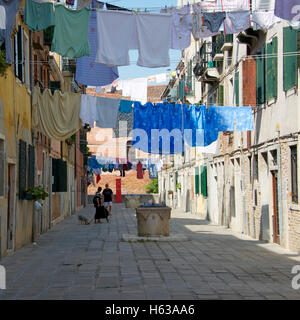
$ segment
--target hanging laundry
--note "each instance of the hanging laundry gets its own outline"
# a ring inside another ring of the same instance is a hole
[[[236,12],[227,12],[226,14],[226,18],[224,21],[224,34],[233,34],[238,33],[247,29],[250,27],[250,11],[238,11]]]
[[[246,10],[250,10],[250,4],[249,0],[221,0],[221,6],[222,10],[227,12],[231,11]]]
[[[109,164],[108,166],[108,170],[110,173],[113,172],[114,169],[114,165],[113,164]]]
[[[166,73],[163,73],[155,75],[155,82],[158,83],[166,82],[167,80],[167,75]]]
[[[11,65],[13,60],[12,57],[12,41],[11,37],[16,16],[21,0],[9,0],[11,1],[4,0],[0,0],[0,6],[5,9],[6,24],[4,29],[0,29],[0,45],[4,42],[5,42],[5,46],[6,62],[7,64]],[[3,14],[3,8],[2,10],[2,16]]]
[[[120,101],[119,112],[124,113],[132,113],[132,109],[133,101],[129,100],[123,100],[123,99]]]
[[[139,161],[137,164],[137,179],[143,179],[143,166],[141,162]]]
[[[69,138],[81,128],[82,124],[80,120],[80,113],[81,99],[80,94],[67,92],[62,94],[59,90],[56,90],[52,96],[50,89],[45,89],[43,93],[41,93],[39,87],[35,87],[34,90],[32,108],[32,128],[40,131],[52,139],[63,141]]]
[[[138,78],[136,79],[132,79],[130,83],[131,89],[131,100],[136,101],[140,101],[140,102],[144,103],[147,101],[148,93],[148,83],[147,78]]]
[[[133,124],[133,111],[130,112],[132,113],[124,113],[119,111],[118,115],[117,124],[115,128],[113,130],[113,138],[128,137],[132,136]]]
[[[113,67],[102,64],[96,63],[95,61],[97,53],[98,44],[97,43],[97,23],[96,12],[91,12],[88,37],[90,46],[90,55],[79,58],[76,61],[76,73],[75,78],[77,82],[89,86],[104,86],[110,84],[119,77],[118,68],[114,66]]]
[[[226,13],[224,12],[205,12],[204,14],[203,12],[203,17],[205,24],[210,31],[213,32],[218,32],[222,24],[226,17]]]
[[[130,64],[129,55],[130,44],[134,35],[136,24],[135,16],[132,12],[120,11],[113,11],[97,10],[97,26],[98,48],[96,58],[96,62],[108,65],[125,66]]]
[[[252,108],[250,107],[236,107],[235,110],[236,127],[236,131],[249,131],[253,130],[253,121]]]
[[[275,1],[277,0],[256,0],[254,3],[252,0],[252,12],[259,11],[264,11],[268,12],[269,11],[273,11],[274,13],[275,5]]]
[[[207,146],[218,139],[218,130],[215,126],[207,125],[206,120],[207,122],[207,110],[205,106],[200,106],[198,107],[194,105],[188,106],[184,104],[183,107],[184,136],[184,139],[189,146],[196,147]],[[232,116],[234,117],[234,113]]]
[[[77,0],[77,10],[79,10],[83,8],[89,8],[92,2],[92,0]]]
[[[6,29],[6,12],[4,7],[0,5],[0,29],[4,29],[2,30]]]
[[[181,106],[179,105],[175,105],[159,103],[155,105],[151,103],[147,103],[143,105],[139,102],[134,102],[133,141],[132,147],[153,154],[171,154],[178,153],[183,151],[182,127]]]
[[[206,24],[205,23],[203,18],[203,14],[201,12],[200,6],[199,6],[196,4],[193,5],[192,25],[192,33],[195,40],[199,40],[200,38],[204,38],[213,36],[217,34],[219,33],[217,32],[212,32],[208,29]]]
[[[127,164],[128,171],[132,170],[133,165],[131,164],[133,163],[129,162]]]
[[[300,4],[300,0],[287,0],[289,1],[283,0],[276,0],[275,5],[275,16],[276,16],[280,18],[292,22],[290,21],[296,22],[300,20],[299,9]]]
[[[234,124],[235,112],[236,108],[235,107],[217,106],[210,106],[206,116],[206,124],[205,122],[206,129],[216,128],[219,131],[234,131]]]
[[[172,15],[171,40],[171,49],[182,50],[190,46],[191,40],[192,23],[192,19],[190,13],[190,6],[185,6],[178,9],[173,7],[169,8],[166,12]]]
[[[273,26],[281,21],[281,19],[275,16],[274,11],[254,11],[252,14],[252,20],[256,25],[254,29],[262,29],[265,31],[266,31],[273,27]]]
[[[197,147],[197,148],[196,152],[198,153],[209,154],[215,154],[217,153],[218,141],[219,140],[217,140],[213,142],[209,145],[205,147]]]
[[[97,102],[97,97],[92,95],[81,94],[81,101],[80,118],[83,124],[87,124],[92,128],[94,128],[94,124],[97,118],[98,113],[97,112],[97,106],[96,108]]]
[[[96,184],[98,184],[100,182],[101,178],[102,177],[98,174],[97,173],[96,180]]]
[[[156,165],[154,164],[150,164],[148,167],[149,178],[152,179],[156,179],[158,178],[158,174]]]
[[[97,114],[96,123],[97,127],[104,128],[115,128],[117,124],[117,121],[118,111],[120,103],[120,99],[112,99],[100,97],[97,97]]]
[[[73,10],[69,9],[62,5],[55,5],[55,24],[54,35],[51,48],[52,51],[56,52],[64,57],[73,58],[78,58],[86,55],[90,55],[90,48],[89,44],[88,35],[90,15],[90,11],[86,8],[79,10]]]
[[[138,42],[139,48],[138,47],[139,55],[137,65],[139,66],[152,68],[161,67],[168,67],[170,64],[169,51],[171,44],[171,32],[172,16],[167,14],[161,14],[145,13],[143,12],[136,15],[137,31]]]

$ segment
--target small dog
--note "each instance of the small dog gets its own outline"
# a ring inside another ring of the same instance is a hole
[[[79,220],[81,224],[85,224],[86,225],[90,224],[90,222],[85,216],[79,215],[78,217],[78,221]]]

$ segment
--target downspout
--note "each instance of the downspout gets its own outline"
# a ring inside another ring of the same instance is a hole
[[[281,169],[281,156],[280,141],[277,150],[277,155],[278,173],[278,207],[279,217],[280,235],[280,243],[282,246],[282,237],[283,226],[282,207],[282,188]]]
[[[246,234],[246,212],[245,189],[245,180],[244,163],[244,155],[241,146],[241,156],[242,164],[241,162],[242,170],[242,188],[243,206],[243,229],[242,234]]]

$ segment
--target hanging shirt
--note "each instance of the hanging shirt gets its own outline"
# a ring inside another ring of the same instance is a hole
[[[148,82],[147,78],[139,78],[135,79],[132,79],[130,82],[130,86],[131,86],[130,90],[131,94],[130,96],[132,101],[139,101],[143,103],[144,103],[147,101],[148,91]]]
[[[1,6],[0,4],[0,29],[4,29],[2,30],[6,29],[6,12],[4,6]]]
[[[97,97],[97,114],[96,123],[97,127],[104,128],[115,128],[117,124],[117,121],[118,111],[120,103],[120,99],[113,99],[107,98]]]
[[[275,15],[280,18],[285,20],[290,21],[296,22],[300,20],[299,9],[300,4],[300,0],[287,0],[289,1],[283,0],[276,0],[275,5]]]
[[[236,131],[249,131],[253,130],[253,121],[252,108],[250,107],[237,107],[235,108],[236,126]]]
[[[198,3],[193,5],[192,25],[192,31],[193,37],[197,40],[201,38],[205,38],[213,36],[219,33],[217,32],[210,32],[212,31],[208,29],[203,18],[203,14],[201,12],[201,7],[199,7],[198,4]]]
[[[275,16],[274,11],[256,11],[252,13],[252,20],[256,25],[256,29],[262,29],[266,31],[273,27],[273,26],[281,21],[281,19]]]
[[[236,12],[227,12],[226,14],[226,18],[224,21],[224,34],[233,34],[238,33],[247,29],[250,27],[250,11],[238,11]]]
[[[128,137],[132,136],[133,124],[133,111],[130,112],[132,113],[124,113],[119,111],[118,114],[118,116],[116,128],[113,129],[113,138]]]
[[[138,162],[137,167],[137,179],[143,179],[143,167],[141,162]]]
[[[173,7],[168,9],[167,12],[171,14],[172,16],[171,39],[171,49],[182,50],[190,46],[191,40],[192,23],[192,19],[190,13],[190,6],[185,6],[179,9]]]
[[[96,121],[97,117],[97,97],[92,95],[81,94],[81,100],[80,119],[81,119],[83,124],[87,124],[92,128],[94,128],[94,122]]]
[[[218,32],[222,24],[226,17],[226,13],[224,12],[205,12],[207,13],[203,13],[203,17],[205,24],[210,31],[213,32]]]
[[[129,100],[121,100],[120,102],[119,111],[122,113],[132,113],[132,109],[133,101]]]
[[[90,55],[90,49],[88,37],[89,24],[90,16],[90,12],[88,9],[84,8],[80,10],[73,10],[69,9],[62,5],[55,5],[55,24],[54,35],[51,50],[58,53],[64,57],[73,58],[78,58],[86,55]]]
[[[12,57],[12,41],[11,37],[14,24],[15,24],[15,20],[16,16],[21,0],[12,0],[8,1],[4,0],[0,0],[0,6],[5,9],[6,24],[4,29],[0,29],[0,46],[5,40],[5,45],[6,63],[10,65],[11,65],[13,60]],[[2,16],[3,14],[3,8],[2,10]]]
[[[143,12],[136,15],[137,31],[138,42],[139,48],[139,55],[137,63],[138,66],[153,68],[162,67],[168,67],[170,64],[169,54],[169,50],[171,45],[171,32],[172,16],[168,14],[164,14],[146,13]]]
[[[112,10],[114,11],[97,10],[97,26],[98,48],[96,58],[96,62],[108,65],[123,66],[130,64],[129,57],[129,52],[130,44],[135,33],[136,21],[136,16],[132,12]]]
[[[97,23],[96,12],[91,12],[90,20],[88,37],[90,46],[90,55],[82,57],[77,59],[76,64],[76,73],[75,78],[77,82],[89,86],[104,86],[110,84],[119,77],[118,71],[118,67],[113,67],[101,64],[95,62],[97,51],[98,46],[97,41]]]
[[[54,10],[53,3],[49,2],[43,3],[38,3],[32,0],[26,0],[25,3],[24,21],[25,23],[31,31],[37,31],[44,30],[51,26],[55,26]]]
[[[249,0],[221,0],[221,6],[222,10],[227,12],[230,11],[247,10],[249,10],[250,9]]]
[[[217,106],[211,106],[207,112],[205,127],[206,129],[210,130],[215,127],[218,131],[234,131],[234,126],[235,112],[236,108],[235,107]]]

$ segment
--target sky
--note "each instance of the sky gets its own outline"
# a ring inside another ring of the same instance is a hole
[[[137,50],[130,50],[130,59],[131,63],[130,66],[120,67],[118,68],[119,72],[119,76],[121,79],[125,79],[145,77],[166,72],[169,68],[172,72],[175,69],[181,57],[181,50],[170,50],[170,66],[166,68],[145,68],[137,66],[136,62],[138,58],[138,54]],[[135,9],[139,8],[144,11],[145,8],[152,8],[156,7],[162,8],[166,6],[177,6],[177,0],[112,0],[107,2],[117,6],[124,7],[131,9]]]

